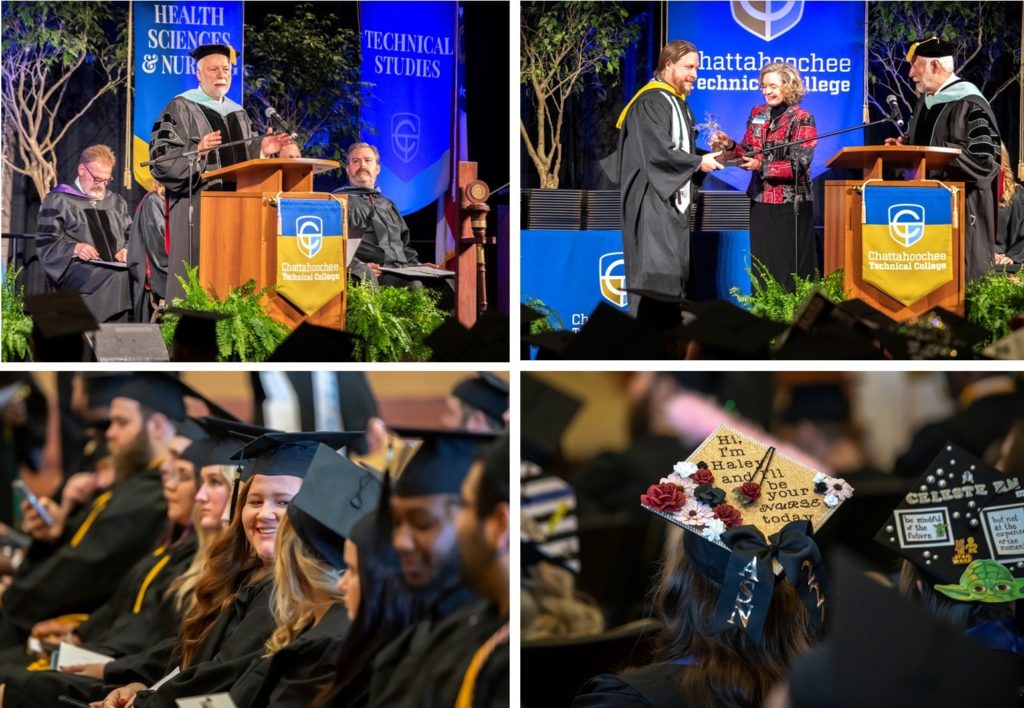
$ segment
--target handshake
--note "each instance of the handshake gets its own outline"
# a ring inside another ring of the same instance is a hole
[[[727,165],[733,165],[738,166],[745,170],[752,171],[759,169],[761,165],[761,159],[753,157],[742,156],[736,157],[736,141],[732,139],[725,133],[719,130],[715,132],[710,141],[711,147],[714,152],[704,156],[706,158],[712,155],[717,156],[722,155],[721,161]]]

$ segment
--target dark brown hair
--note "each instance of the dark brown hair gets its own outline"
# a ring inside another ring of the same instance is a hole
[[[665,69],[668,65],[676,62],[687,54],[699,51],[695,45],[685,40],[673,40],[663,47],[660,53],[657,65],[657,71],[660,72]]]
[[[253,479],[249,478],[241,487],[231,523],[213,540],[207,562],[195,586],[192,606],[185,616],[179,643],[181,658],[180,665],[182,669],[188,668],[222,612],[230,605],[239,591],[262,574],[264,564],[248,542],[242,525],[240,509],[244,507]]]
[[[664,627],[657,639],[656,659],[661,662],[673,662],[687,656],[694,662],[681,673],[680,686],[686,705],[696,708],[752,708],[761,705],[772,687],[787,675],[791,662],[810,649],[816,638],[808,613],[792,587],[782,575],[777,579],[760,642],[756,642],[744,631],[737,629],[711,634],[710,630],[720,591],[719,584],[705,577],[685,556],[681,537],[663,567],[654,592],[655,614]]]

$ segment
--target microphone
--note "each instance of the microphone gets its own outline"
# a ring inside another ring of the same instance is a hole
[[[297,133],[295,133],[277,111],[273,107],[269,106],[265,110],[265,117],[271,122],[277,125],[278,128],[284,132],[290,135],[293,140],[297,139]]]
[[[890,109],[890,116],[894,121],[898,127],[902,128],[904,124],[899,110],[896,96],[892,94],[887,96],[886,101]]]

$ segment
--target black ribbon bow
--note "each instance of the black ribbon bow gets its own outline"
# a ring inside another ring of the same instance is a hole
[[[724,532],[722,542],[732,550],[726,569],[711,631],[715,633],[735,628],[747,631],[754,641],[760,641],[775,583],[772,559],[778,560],[786,576],[810,614],[813,625],[819,630],[823,627],[830,590],[830,585],[820,552],[813,538],[811,524],[806,519],[789,523],[767,541],[761,532],[754,526],[743,526]]]

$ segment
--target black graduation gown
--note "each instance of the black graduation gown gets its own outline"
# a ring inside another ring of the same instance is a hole
[[[691,252],[689,223],[690,209],[680,213],[675,204],[677,192],[689,183],[699,169],[701,158],[694,153],[675,149],[672,137],[673,114],[682,116],[685,131],[689,131],[691,150],[695,143],[694,119],[686,103],[664,90],[652,90],[639,96],[630,108],[620,131],[618,150],[623,249],[626,269],[626,287],[673,298],[684,296],[690,268]],[[640,298],[632,297],[631,310],[635,312]]]
[[[312,627],[271,657],[261,657],[252,663],[229,690],[235,705],[251,708],[304,708],[312,704],[323,686],[333,675],[339,653],[344,643],[350,624],[345,606],[340,603],[333,606],[316,626]]]
[[[66,528],[63,536],[46,559],[33,565],[26,573],[18,573],[2,597],[4,647],[23,643],[35,622],[71,613],[93,612],[114,593],[126,569],[152,551],[167,523],[166,507],[159,470],[151,468],[115,485],[96,498],[80,527]]]
[[[1016,263],[1024,262],[1024,186],[1015,191],[1009,205],[999,209],[998,221],[999,225],[996,252],[1006,255]]]
[[[147,322],[151,313],[146,292],[147,282],[154,299],[159,300],[166,298],[168,257],[165,246],[165,200],[156,192],[148,192],[137,206],[135,217],[132,223],[127,255],[127,260],[131,277],[131,294],[135,321]],[[147,277],[147,264],[150,272]]]
[[[75,187],[62,184],[45,196],[40,207],[36,243],[40,262],[48,278],[59,289],[79,292],[88,308],[99,322],[122,320],[131,316],[130,279],[127,269],[81,261],[74,258],[74,249],[79,242],[96,247],[102,261],[114,262],[116,253],[127,246],[131,218],[125,199],[108,191],[103,199],[96,199],[79,191]]]
[[[175,597],[166,595],[171,583],[188,568],[197,548],[195,540],[191,538],[169,549],[160,549],[137,563],[112,599],[90,616],[76,631],[83,639],[83,647],[115,658],[143,650],[155,641],[175,636],[180,625],[180,614],[174,606]],[[4,704],[8,708],[56,705],[59,696],[67,692],[70,674],[55,672],[31,672],[22,670],[2,677],[5,687]],[[82,678],[72,677],[71,682]]]
[[[685,666],[673,664],[657,664],[637,669],[630,669],[619,675],[603,674],[591,678],[581,687],[572,704],[572,708],[685,708],[690,702],[682,695],[679,685]]]
[[[348,196],[348,219],[351,238],[363,238],[354,257],[365,263],[372,263],[392,267],[414,266],[420,264],[415,250],[409,245],[411,237],[409,228],[393,202],[382,196],[379,190],[351,187],[334,191]]]
[[[169,160],[151,167],[152,176],[165,185],[171,236],[167,285],[167,300],[184,296],[184,292],[175,275],[184,275],[183,260],[196,267],[199,259],[200,191],[221,191],[224,187],[222,180],[203,181],[201,173],[260,157],[260,141],[254,140],[246,146],[211,151],[198,161],[198,169],[194,169],[187,158]],[[240,110],[223,117],[182,96],[178,96],[167,105],[153,127],[150,143],[150,158],[154,159],[193,150],[204,135],[219,129],[224,143],[256,136],[256,132],[244,111]],[[189,240],[189,185],[192,189],[193,227],[191,244]]]
[[[987,102],[983,98],[972,96],[926,109],[924,95],[916,103],[908,131],[910,144],[958,148],[963,152],[943,170],[929,172],[928,178],[965,182],[965,278],[967,282],[977,281],[993,268],[997,225],[997,179],[1000,168],[1000,139],[996,121]],[[927,130],[927,123],[932,123],[931,132]]]
[[[425,667],[440,659],[435,642],[436,632],[444,625],[447,618],[464,609],[475,605],[479,600],[466,586],[458,585],[432,604],[428,618],[408,628],[397,638],[382,649],[373,662],[372,677],[367,705],[383,708],[401,705],[411,698],[410,693],[421,694],[418,690]]]

